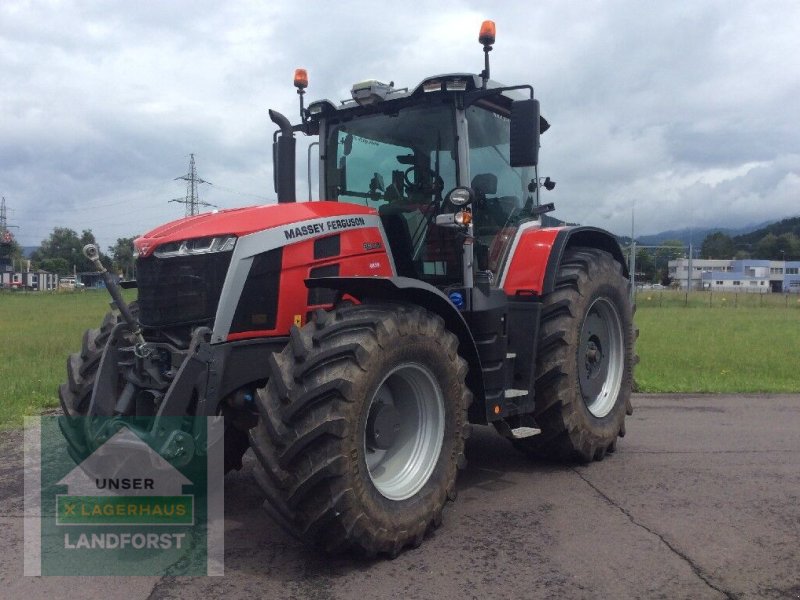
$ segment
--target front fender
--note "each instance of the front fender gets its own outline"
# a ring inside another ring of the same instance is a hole
[[[415,304],[442,317],[446,327],[456,335],[459,341],[459,353],[467,362],[469,367],[467,383],[473,393],[475,402],[485,403],[485,397],[480,360],[475,342],[468,326],[462,315],[441,291],[429,284],[412,278],[402,277],[325,277],[304,280],[309,289],[318,288],[333,289],[343,294],[347,294],[362,302],[371,301],[397,301]]]
[[[613,234],[600,228],[584,226],[575,227],[545,228],[534,227],[520,230],[512,250],[513,255],[509,259],[508,268],[502,276],[500,285],[507,295],[529,294],[542,295],[549,293],[554,289],[555,280],[562,257],[567,248],[577,246],[596,248],[609,252],[621,265],[624,276],[629,277],[627,265],[618,242]]]

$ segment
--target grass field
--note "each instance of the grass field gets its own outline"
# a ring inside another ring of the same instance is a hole
[[[663,308],[650,308],[640,303],[634,320],[641,331],[636,350],[641,359],[634,373],[640,392],[800,392],[800,379],[797,366],[800,355],[800,310],[780,308],[751,308],[721,309],[669,307]]]
[[[641,358],[635,374],[640,392],[800,392],[800,378],[797,373],[797,359],[800,354],[800,304],[797,296],[769,295],[763,299],[747,294],[709,299],[706,293],[690,294],[687,298],[680,292],[643,292],[637,296],[638,311],[635,319],[641,333],[636,349]],[[68,353],[78,351],[84,329],[98,326],[110,300],[105,291],[88,291],[53,294],[0,293],[0,429],[18,426],[23,416],[58,406],[57,387],[65,378],[65,364]]]
[[[0,293],[0,408],[0,428],[20,425],[22,416],[37,414],[44,408],[52,408],[58,405],[57,388],[66,378],[65,364],[68,354],[79,350],[84,329],[97,327],[108,308],[110,298],[105,291],[86,290],[77,292],[53,293]]]

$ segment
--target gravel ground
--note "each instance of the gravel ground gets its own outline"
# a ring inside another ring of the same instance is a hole
[[[5,432],[0,446],[0,593],[0,598],[122,598],[126,600],[213,597],[248,598],[435,598],[800,598],[800,395],[636,395],[634,412],[617,453],[600,463],[575,467],[528,462],[490,429],[478,428],[468,443],[469,466],[459,480],[459,499],[447,509],[443,526],[418,549],[407,551],[396,559],[362,562],[343,557],[329,558],[300,545],[267,519],[260,507],[261,495],[251,475],[252,460],[246,461],[245,470],[226,477],[226,576],[214,578],[150,577],[22,577],[23,534],[22,435],[17,431]]]

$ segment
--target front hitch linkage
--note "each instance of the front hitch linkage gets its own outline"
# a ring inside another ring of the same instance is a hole
[[[83,253],[95,266],[101,274],[103,278],[107,289],[113,300],[120,312],[123,319],[129,327],[136,341],[134,350],[137,356],[145,357],[149,354],[145,347],[146,343],[143,337],[140,326],[136,318],[132,314],[128,305],[123,298],[119,287],[113,276],[105,267],[100,260],[100,256],[97,246],[93,244],[87,244],[83,249]]]

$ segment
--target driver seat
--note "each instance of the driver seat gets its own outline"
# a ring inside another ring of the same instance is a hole
[[[479,200],[485,199],[487,195],[495,195],[497,190],[497,176],[491,173],[476,174],[472,179],[471,186],[477,194]]]
[[[476,193],[476,199],[475,224],[478,234],[483,236],[494,235],[505,222],[505,217],[503,213],[502,208],[499,204],[497,198],[488,198],[489,195],[494,196],[497,192],[497,175],[490,173],[476,174],[472,179],[471,186]]]

